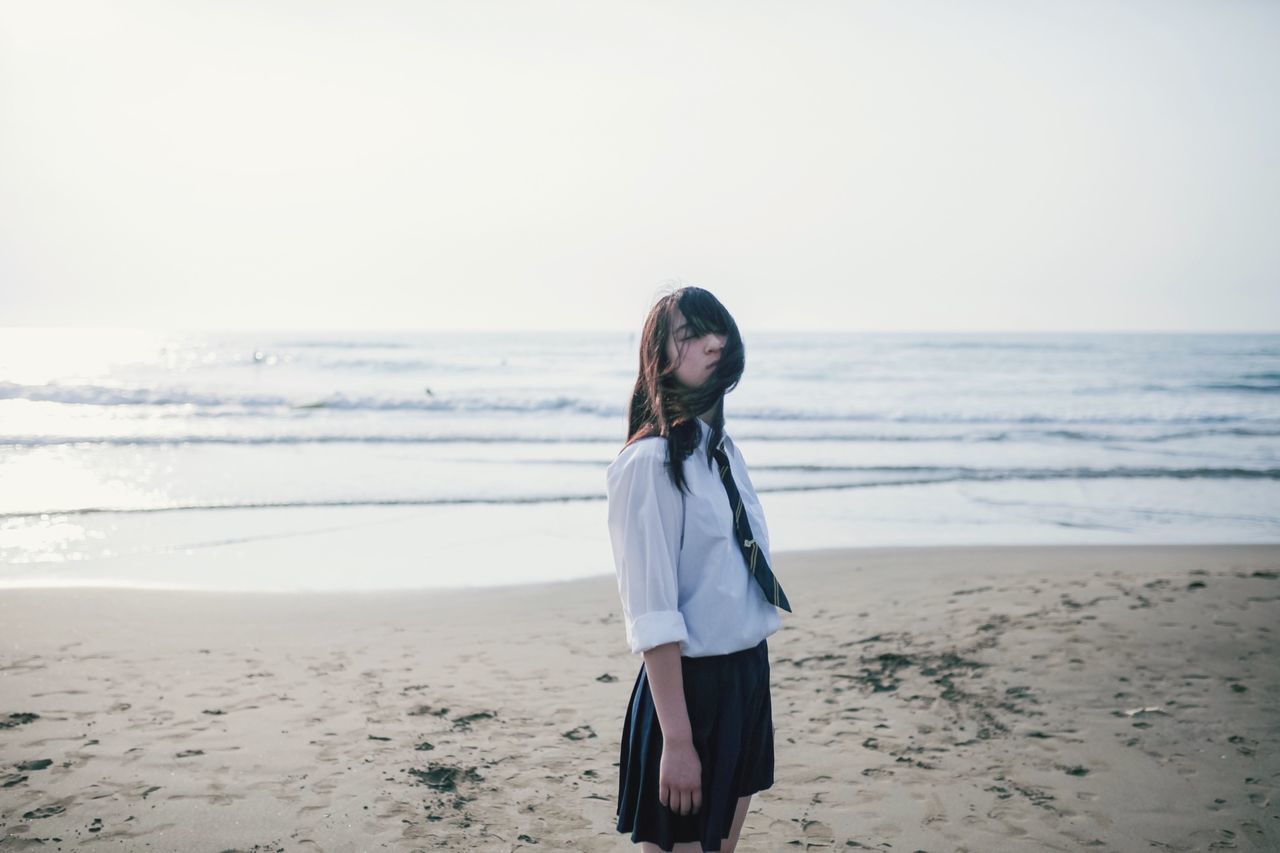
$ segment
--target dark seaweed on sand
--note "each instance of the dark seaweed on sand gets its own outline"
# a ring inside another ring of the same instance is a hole
[[[409,769],[409,774],[423,784],[436,790],[451,792],[456,791],[458,781],[478,782],[483,780],[474,767],[464,768],[442,764],[432,763],[425,769]]]

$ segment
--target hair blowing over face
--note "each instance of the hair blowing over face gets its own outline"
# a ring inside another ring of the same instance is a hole
[[[670,460],[669,473],[677,490],[686,491],[683,464],[697,446],[699,431],[696,419],[701,412],[713,411],[706,465],[712,464],[711,449],[717,445],[723,433],[723,397],[739,383],[745,365],[745,352],[736,323],[721,303],[705,289],[688,285],[664,296],[654,304],[647,317],[641,334],[638,375],[630,403],[627,445],[642,438],[660,436],[667,438]],[[679,384],[674,376],[676,365],[668,355],[667,344],[674,331],[676,307],[683,314],[691,332],[698,337],[710,333],[724,335],[726,340],[717,365],[706,381],[698,388],[687,388]]]

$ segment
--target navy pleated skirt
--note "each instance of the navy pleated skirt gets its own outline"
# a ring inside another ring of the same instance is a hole
[[[716,851],[730,831],[738,799],[773,786],[774,744],[767,641],[763,640],[753,648],[723,655],[681,658],[684,690],[694,743],[702,768],[702,804],[697,814],[679,815],[659,802],[659,774],[663,738],[645,669],[642,662],[629,702],[621,742],[617,831],[630,834],[632,842],[652,842],[668,852],[675,843],[698,841],[706,851]]]

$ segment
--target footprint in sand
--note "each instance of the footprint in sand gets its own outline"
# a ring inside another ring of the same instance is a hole
[[[834,834],[830,826],[818,820],[803,820],[802,825],[802,830],[804,837],[804,844],[820,844],[824,846],[828,846],[834,843]]]

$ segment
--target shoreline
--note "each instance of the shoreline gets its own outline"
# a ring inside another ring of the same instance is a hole
[[[75,587],[9,589],[0,594],[3,654],[0,658],[0,851],[97,840],[162,850],[632,849],[612,828],[618,743],[624,707],[641,659],[627,652],[613,575],[496,587],[257,594]],[[894,546],[778,553],[774,561],[797,610],[769,640],[777,751],[776,785],[754,798],[740,848],[990,850],[1269,849],[1280,843],[1280,672],[1280,545]]]
[[[962,556],[985,551],[1012,557],[1015,551],[1026,552],[1028,557],[1040,552],[1078,552],[1083,554],[1106,551],[1178,552],[1199,549],[1280,549],[1280,542],[1211,542],[1167,543],[1092,543],[1070,544],[1046,543],[979,543],[865,546],[782,550],[773,552],[774,561],[796,563],[808,570],[832,560],[840,562],[864,558],[873,562],[892,561],[898,556],[906,557],[941,552],[960,552]],[[612,579],[616,576],[611,572],[584,576],[508,582],[469,586],[443,586],[359,587],[310,589],[216,588],[149,584],[70,582],[57,584],[0,581],[0,592],[110,591],[235,596],[365,596],[444,595],[529,590],[547,586],[598,583],[603,579]],[[1006,567],[1015,572],[1035,571],[1024,566]]]

